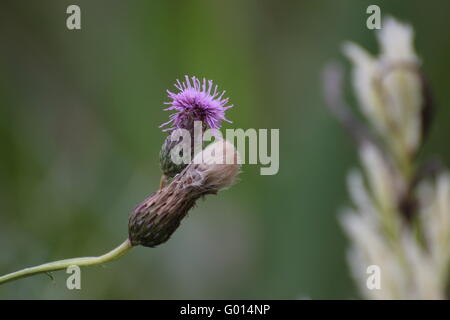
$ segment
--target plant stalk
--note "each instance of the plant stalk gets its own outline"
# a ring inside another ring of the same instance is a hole
[[[17,279],[28,277],[36,274],[45,273],[58,270],[65,269],[72,265],[76,265],[80,267],[85,266],[90,266],[105,263],[117,259],[123,255],[133,247],[130,242],[128,238],[120,245],[107,253],[97,257],[83,257],[60,260],[43,264],[38,266],[30,267],[11,273],[5,275],[0,277],[0,285],[10,281],[19,280]]]

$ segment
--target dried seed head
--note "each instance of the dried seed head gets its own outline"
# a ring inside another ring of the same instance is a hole
[[[215,194],[220,190],[229,186],[234,183],[240,167],[238,154],[234,147],[228,142],[221,140],[209,146],[194,158],[194,162],[188,165],[180,174],[176,175],[170,184],[149,197],[132,212],[129,218],[129,238],[132,245],[140,245],[154,247],[168,240],[178,227],[181,221],[195,204],[197,199],[207,194]]]
[[[377,34],[382,53],[378,56],[373,56],[358,45],[353,43],[345,43],[344,52],[354,64],[353,73],[353,83],[356,95],[361,105],[361,109],[369,122],[373,126],[377,133],[395,153],[407,153],[407,156],[416,156],[419,149],[422,145],[428,131],[432,105],[432,101],[428,86],[421,70],[420,59],[415,52],[413,42],[413,31],[411,26],[400,22],[392,18],[386,18],[382,29]]]
[[[204,151],[196,155],[193,160],[193,164],[198,166],[192,168],[197,171],[203,178],[203,188],[210,188],[211,193],[215,193],[221,189],[225,189],[233,184],[238,173],[239,173],[241,160],[238,153],[232,144],[225,140],[219,140],[219,141],[209,145]]]

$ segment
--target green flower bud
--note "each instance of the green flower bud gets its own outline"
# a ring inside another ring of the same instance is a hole
[[[181,172],[181,171],[188,165],[184,163],[176,164],[172,161],[171,156],[171,152],[174,147],[180,142],[181,138],[177,141],[173,141],[169,135],[165,140],[160,151],[159,157],[161,170],[164,175],[169,178],[173,178],[177,174]]]

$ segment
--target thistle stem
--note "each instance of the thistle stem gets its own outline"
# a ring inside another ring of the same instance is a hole
[[[159,189],[161,189],[165,187],[167,183],[167,179],[168,180],[166,175],[163,174],[160,179],[160,182]]]
[[[64,269],[72,265],[83,266],[90,266],[108,262],[117,259],[123,255],[133,247],[130,242],[128,238],[120,245],[107,253],[97,257],[83,257],[60,260],[43,264],[38,266],[30,267],[11,273],[5,275],[0,277],[0,285],[10,281],[18,280],[18,279],[31,276],[37,274]]]

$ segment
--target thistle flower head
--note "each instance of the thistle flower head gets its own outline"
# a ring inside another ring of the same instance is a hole
[[[168,96],[172,101],[164,103],[170,106],[164,110],[173,110],[177,111],[170,116],[170,120],[159,127],[171,126],[163,131],[175,130],[179,128],[190,129],[193,125],[193,121],[201,121],[203,125],[212,129],[219,129],[221,125],[222,120],[230,122],[225,116],[225,111],[233,106],[228,104],[228,98],[223,98],[225,91],[219,92],[217,84],[214,86],[212,80],[207,81],[204,77],[202,83],[198,78],[185,76],[185,81],[181,83],[178,79],[174,87],[180,91],[177,94],[167,90]]]
[[[176,175],[168,185],[153,194],[137,207],[129,216],[129,238],[132,245],[141,245],[149,247],[154,247],[168,240],[179,226],[182,220],[194,205],[198,199],[209,194],[216,194],[220,191],[232,185],[236,180],[240,167],[239,154],[232,144],[223,139],[210,145],[194,158],[193,162]]]

